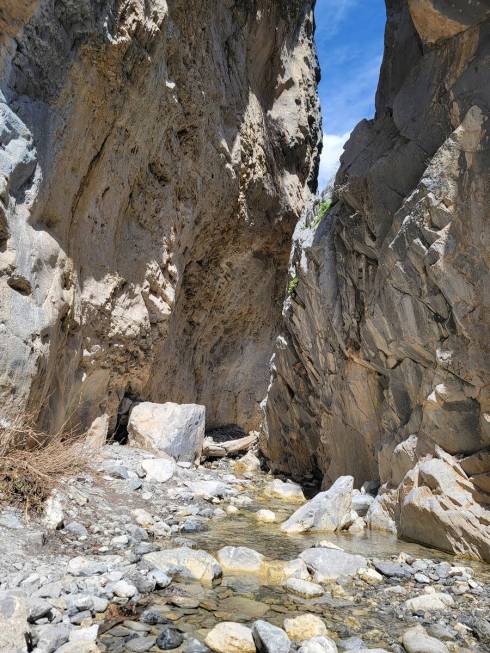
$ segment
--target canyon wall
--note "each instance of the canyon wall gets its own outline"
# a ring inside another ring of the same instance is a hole
[[[48,430],[68,421],[102,438],[114,428],[118,408],[125,396],[156,401],[198,402],[206,405],[208,426],[237,423],[246,429],[259,426],[259,403],[266,391],[270,357],[284,293],[292,232],[307,200],[315,190],[321,128],[316,86],[319,72],[313,42],[312,0],[5,0],[0,8],[0,396],[4,411],[31,412]]]
[[[272,363],[272,378],[265,407],[266,435],[262,446],[275,467],[299,477],[311,472],[322,477],[326,486],[342,474],[353,474],[359,487],[365,480],[380,480],[381,492],[370,516],[371,525],[397,531],[407,538],[490,560],[490,485],[489,296],[490,232],[489,228],[490,184],[489,112],[490,108],[490,10],[487,3],[440,0],[388,0],[384,56],[377,93],[375,118],[358,123],[345,148],[335,183],[332,208],[320,222],[318,204],[307,212],[296,229],[291,264],[291,294],[284,306],[283,332],[278,339]]]

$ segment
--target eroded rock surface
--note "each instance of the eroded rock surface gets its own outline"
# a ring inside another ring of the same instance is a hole
[[[362,121],[354,130],[344,152],[335,185],[332,208],[318,224],[318,206],[306,214],[296,230],[291,265],[296,284],[284,306],[284,332],[278,339],[272,365],[272,379],[265,408],[267,432],[263,445],[276,468],[298,475],[321,471],[326,488],[341,474],[353,474],[358,487],[366,480],[379,479],[382,483],[380,501],[373,506],[371,523],[392,531],[399,527],[405,536],[469,556],[488,558],[490,514],[488,450],[490,443],[488,329],[489,239],[488,219],[490,151],[489,147],[490,29],[488,4],[429,0],[389,1],[384,58],[377,95],[375,119]],[[464,485],[464,510],[468,510],[468,527],[453,518],[461,503],[443,496],[417,463],[431,456],[444,457],[444,452],[466,460],[467,473],[460,469],[455,482]],[[425,527],[409,527],[433,501],[436,515],[423,521]],[[415,493],[407,497],[402,484],[408,472]],[[400,487],[395,498],[388,493]]]
[[[316,85],[318,70],[313,44],[312,2],[235,2],[172,0],[87,0],[80,2],[34,0],[6,1],[0,12],[0,307],[0,385],[2,398],[38,413],[47,427],[56,427],[68,418],[99,437],[115,427],[118,407],[125,394],[138,399],[206,404],[208,425],[234,423],[251,429],[259,424],[258,404],[267,389],[267,365],[278,320],[293,227],[315,183],[320,123]]]

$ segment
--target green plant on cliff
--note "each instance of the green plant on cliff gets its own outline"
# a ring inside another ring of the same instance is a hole
[[[299,282],[299,277],[298,279],[297,275],[293,275],[290,279],[288,283],[288,289],[287,287],[288,296],[291,296],[290,297],[294,295],[296,291],[296,288]]]
[[[331,200],[327,199],[320,202],[316,215],[311,225],[312,228],[315,229],[317,228],[322,220],[331,208],[332,204]]]

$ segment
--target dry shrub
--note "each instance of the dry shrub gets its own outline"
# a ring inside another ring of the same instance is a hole
[[[83,470],[87,462],[87,449],[84,440],[74,432],[63,428],[52,434],[45,433],[36,428],[32,417],[2,416],[0,420],[0,502],[21,507],[27,512],[40,512],[43,503],[57,486],[66,478]]]

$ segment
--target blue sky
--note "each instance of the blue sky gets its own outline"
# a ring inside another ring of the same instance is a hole
[[[384,0],[317,0],[315,13],[316,17],[316,40],[322,75],[319,91],[323,115],[324,149],[321,163],[319,185],[320,190],[324,188],[337,169],[339,156],[342,152],[343,146],[353,128],[361,119],[374,117],[374,100],[383,50],[384,28],[386,16]]]

